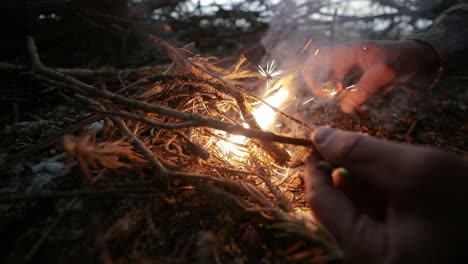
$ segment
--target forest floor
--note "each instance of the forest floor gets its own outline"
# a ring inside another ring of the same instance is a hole
[[[0,262],[5,263],[167,263],[289,263],[305,261],[326,262],[339,262],[339,258],[320,258],[320,252],[314,252],[314,246],[306,243],[299,238],[284,237],[273,231],[268,219],[230,209],[225,203],[201,193],[192,186],[175,181],[167,188],[162,186],[160,192],[149,194],[107,195],[91,194],[81,196],[76,202],[73,194],[11,202],[1,202],[0,207],[0,232],[2,236]],[[336,101],[317,106],[313,103],[288,111],[313,127],[328,125],[341,129],[360,132],[394,141],[430,146],[463,155],[468,152],[468,80],[466,75],[450,76],[446,77],[434,91],[410,92],[406,90],[396,90],[377,96],[358,113],[350,115],[342,114]],[[81,110],[65,105],[53,93],[38,100],[34,107],[23,106],[19,120],[12,121],[14,109],[5,111],[0,129],[0,157],[3,161],[0,184],[2,195],[13,192],[32,193],[59,193],[78,189],[83,184],[80,168],[57,144],[12,161],[6,161],[7,156],[27,147],[33,146],[43,139],[65,129],[85,116]],[[295,211],[301,211],[306,215],[311,214],[304,202],[304,188],[301,172],[283,181],[279,187]],[[93,126],[82,129],[76,133],[97,129],[103,124],[96,121]],[[44,241],[37,243],[44,236]]]

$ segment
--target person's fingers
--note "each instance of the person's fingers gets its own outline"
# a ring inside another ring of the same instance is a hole
[[[321,85],[329,80],[340,81],[346,77],[351,71],[357,67],[359,63],[356,55],[357,53],[352,46],[342,46],[329,49],[324,49],[317,53],[309,56],[304,65],[302,72],[303,77],[309,87],[315,95],[320,96],[328,94],[328,92],[322,90]]]
[[[335,237],[344,250],[351,261],[356,261],[363,263],[362,261],[368,261],[373,262],[381,257],[385,249],[385,241],[386,239],[383,225],[376,222],[367,216],[359,213],[350,199],[342,192],[333,186],[331,175],[326,173],[320,169],[319,162],[315,155],[312,155],[307,159],[304,177],[306,192],[306,198],[309,205],[319,222],[327,228]]]
[[[370,96],[378,90],[387,86],[395,79],[396,73],[391,67],[385,64],[377,64],[372,67],[366,70],[359,81],[355,86],[355,91],[348,93],[342,101],[341,106],[342,110],[346,113],[350,113],[363,104],[368,100]]]
[[[343,168],[339,168],[334,170],[332,175],[333,179],[334,186],[344,193],[353,203],[359,212],[367,214],[371,216],[375,220],[383,220],[386,213],[387,203],[386,199],[372,187],[364,183],[360,182],[358,177],[350,174],[347,170]]]
[[[407,179],[398,178],[393,176],[406,173],[410,160],[408,157],[416,155],[414,147],[409,151],[410,147],[377,139],[363,134],[347,132],[327,127],[319,127],[313,134],[312,139],[318,151],[326,161],[333,163],[336,167],[343,167],[351,171],[354,177],[359,176],[361,180],[366,181],[379,191],[385,193],[400,189]]]
[[[335,187],[340,189],[346,193],[348,190],[353,189],[356,187],[354,183],[345,176],[341,171],[344,168],[337,168],[339,169],[335,169],[332,174],[333,183]]]
[[[320,169],[318,160],[311,154],[306,161],[304,177],[306,193],[306,200],[318,220],[331,232],[336,236],[337,240],[341,242],[345,239],[345,235],[350,227],[348,225],[356,218],[358,213],[350,200],[341,192],[332,185],[331,175],[326,174]]]

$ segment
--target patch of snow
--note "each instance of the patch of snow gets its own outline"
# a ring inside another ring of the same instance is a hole
[[[89,132],[94,131],[96,131],[103,128],[105,124],[106,123],[102,120],[100,121],[98,121],[88,125],[85,128],[85,130]]]
[[[36,174],[29,187],[27,191],[42,191],[55,179],[67,173],[67,167],[63,161],[66,156],[66,153],[60,153],[58,155],[44,159],[35,165],[31,167],[32,171]]]

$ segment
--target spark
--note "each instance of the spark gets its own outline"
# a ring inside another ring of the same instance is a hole
[[[274,87],[266,91],[264,95],[262,96],[265,98],[267,98],[274,95],[275,94],[283,88],[283,86],[281,83],[278,87],[278,85],[274,85]]]
[[[283,70],[277,70],[276,68],[276,64],[275,60],[270,61],[272,62],[267,62],[266,68],[264,68],[260,65],[258,65],[259,71],[259,73],[263,76],[267,78],[267,81],[270,81],[279,77],[283,72]]]
[[[303,54],[305,52],[312,42],[312,39],[309,39],[309,40],[300,53],[301,54]]]
[[[331,97],[332,95],[332,97],[338,94],[338,91],[334,91],[329,93]]]
[[[350,92],[354,92],[358,90],[356,87],[355,89],[356,85],[354,84],[352,85],[351,85],[345,88],[346,90],[350,90]]]
[[[321,49],[316,49],[314,56],[317,56],[320,50]]]
[[[278,78],[282,75],[284,71],[282,70],[277,70],[276,68],[276,64],[275,60],[270,61],[272,62],[267,61],[267,63],[266,68],[264,68],[260,65],[258,65],[259,71],[260,74],[266,78],[266,89],[268,92],[270,82]]]
[[[305,105],[311,102],[317,98],[313,97],[309,99],[302,104],[303,105]]]

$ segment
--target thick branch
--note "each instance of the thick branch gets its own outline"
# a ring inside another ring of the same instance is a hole
[[[136,68],[120,69],[107,68],[99,69],[91,69],[69,68],[58,68],[54,70],[64,74],[73,76],[77,78],[90,79],[95,79],[103,77],[114,77],[119,75],[123,78],[126,78],[130,76],[148,76],[163,72],[168,66],[166,65],[156,65],[152,66],[148,66]],[[0,62],[0,73],[13,74],[29,71],[31,67],[24,65],[16,65],[4,62]]]
[[[41,64],[33,39],[29,37],[28,44],[29,52],[36,66],[34,70],[57,81],[72,84],[68,87],[76,89],[75,91],[87,97],[93,96],[97,96],[110,101],[148,112],[154,113],[169,117],[175,118],[181,120],[193,122],[199,126],[203,126],[225,131],[232,134],[236,134],[269,142],[275,142],[302,146],[313,147],[312,141],[308,139],[288,137],[275,134],[275,133],[245,128],[242,126],[221,121],[215,119],[207,118],[197,114],[183,112],[158,105],[151,104],[127,98],[111,92],[102,90],[82,82],[72,77],[45,67]],[[161,164],[152,164],[158,169],[163,168]],[[150,153],[142,153],[146,155]],[[87,94],[82,94],[84,92]]]

